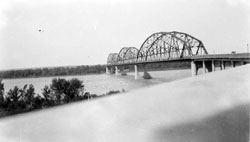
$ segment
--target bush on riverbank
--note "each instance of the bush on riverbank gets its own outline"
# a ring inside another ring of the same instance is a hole
[[[26,112],[39,109],[46,108],[58,105],[60,105],[72,102],[91,99],[99,97],[95,94],[91,94],[88,92],[84,92],[84,87],[83,82],[75,78],[71,79],[72,80],[67,80],[59,78],[54,78],[49,86],[46,85],[42,90],[42,95],[38,94],[35,93],[35,90],[33,85],[32,84],[28,85],[24,85],[24,87],[19,89],[16,85],[13,89],[10,89],[4,96],[4,83],[3,85],[1,78],[0,81],[0,117],[23,112]],[[109,95],[118,93],[121,91],[110,91],[105,95]]]

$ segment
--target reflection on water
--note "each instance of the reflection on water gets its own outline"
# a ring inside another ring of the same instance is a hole
[[[148,80],[146,80],[141,77],[137,80],[134,80],[134,74],[135,73],[131,72],[126,76],[115,76],[114,74],[110,75],[103,74],[97,75],[92,75],[70,76],[62,76],[61,78],[69,79],[73,78],[77,78],[83,81],[83,83],[85,86],[85,90],[93,94],[97,94],[100,95],[105,93],[111,90],[120,90],[124,89],[127,91],[147,86],[164,82],[168,82],[174,80],[191,76],[191,71],[189,70],[170,70],[168,71],[155,71],[149,72],[153,78],[154,79]],[[35,92],[41,94],[41,90],[45,85],[49,85],[54,77],[43,77],[41,78],[36,78],[14,79],[7,79],[3,80],[5,88],[5,92],[6,92],[10,89],[12,89],[15,85],[21,88],[26,84],[33,84],[35,88]],[[144,73],[140,72],[140,76],[144,75],[142,74]]]

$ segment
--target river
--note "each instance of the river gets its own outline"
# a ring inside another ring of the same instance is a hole
[[[134,74],[133,72],[129,72],[127,76],[115,76],[114,74],[110,75],[102,74],[84,75],[74,76],[63,76],[59,78],[63,78],[68,79],[74,78],[77,78],[82,81],[84,85],[85,91],[89,92],[93,94],[101,95],[111,90],[123,90],[128,91],[157,84],[164,82],[168,82],[179,79],[189,77],[191,76],[191,72],[189,68],[185,70],[177,70],[157,71],[153,71],[149,72],[150,74],[153,78],[149,80],[146,80],[142,78],[143,73],[142,72],[138,73],[140,74],[140,78],[138,80],[134,80]],[[42,87],[43,89],[45,85],[50,85],[53,78],[58,78],[59,76],[55,77],[48,77],[32,78],[10,79],[4,79],[3,81],[5,89],[5,93],[6,93],[15,86],[17,86],[21,88],[26,84],[33,84],[35,89],[35,93],[41,94]]]

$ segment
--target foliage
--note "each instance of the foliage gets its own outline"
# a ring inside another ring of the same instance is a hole
[[[0,103],[4,101],[4,82],[3,84],[1,78],[0,80]]]
[[[27,84],[22,87],[24,88],[20,88],[16,86],[12,89],[10,89],[4,97],[4,85],[0,79],[0,98],[2,95],[2,99],[0,101],[0,117],[6,115],[14,114],[22,112],[25,112],[37,109],[40,109],[63,104],[76,101],[93,99],[94,98],[101,97],[94,94],[90,94],[89,92],[84,93],[84,87],[83,82],[76,78],[75,78],[68,80],[60,78],[54,78],[49,86],[47,84],[42,90],[42,95],[37,94],[36,95],[34,86],[32,84],[28,85]],[[107,95],[116,94],[120,92],[121,91],[111,91],[106,94]]]
[[[1,78],[0,81],[0,106],[1,108],[4,104],[4,83],[3,85]]]
[[[69,102],[74,100],[75,99],[80,97],[80,94],[83,94],[84,87],[83,82],[75,78],[71,79],[72,80],[67,80],[59,78],[54,78],[50,87],[52,91],[56,96],[56,101],[59,102],[60,102],[62,98],[68,103]]]
[[[16,78],[33,77],[37,77],[54,76],[59,76],[74,75],[93,74],[105,73],[105,65],[96,65],[90,66],[86,65],[86,66],[81,65],[83,66],[66,67],[62,67],[44,68],[30,69],[16,70],[0,71],[0,78]]]

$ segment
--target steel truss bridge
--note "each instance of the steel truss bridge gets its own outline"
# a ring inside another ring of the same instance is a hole
[[[214,70],[214,62],[220,61],[221,65],[221,68],[225,67],[225,62],[228,61],[232,62],[232,66],[234,66],[235,62],[242,62],[241,64],[249,63],[250,59],[250,53],[230,54],[208,54],[208,53],[202,41],[186,33],[174,31],[172,32],[162,32],[154,33],[147,38],[142,44],[140,48],[138,49],[134,47],[124,47],[117,53],[109,53],[107,61],[107,73],[110,72],[108,68],[116,67],[116,74],[119,66],[130,65],[146,64],[151,63],[170,62],[177,61],[184,61],[191,60],[192,74],[196,75],[199,68],[203,67],[204,72]],[[206,67],[206,65],[209,66],[208,64],[211,64],[211,67]]]

